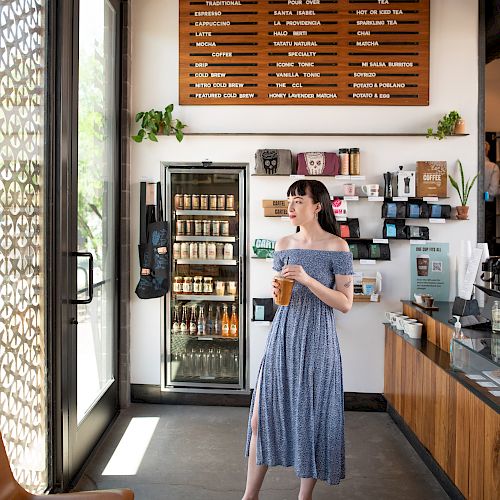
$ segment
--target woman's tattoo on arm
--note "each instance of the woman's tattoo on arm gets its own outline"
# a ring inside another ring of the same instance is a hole
[[[351,285],[352,281],[353,280],[350,280],[344,284],[344,287],[347,288]]]

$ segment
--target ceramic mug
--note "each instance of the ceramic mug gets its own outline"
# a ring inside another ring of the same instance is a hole
[[[403,330],[406,334],[407,333],[408,325],[413,324],[418,322],[418,320],[410,318],[409,318],[405,320],[403,326]]]
[[[423,302],[426,307],[432,307],[434,303],[434,299],[432,296],[428,295],[423,297]]]
[[[423,324],[418,322],[413,322],[415,323],[407,323],[405,333],[407,333],[410,338],[416,339],[420,339],[422,335]]]
[[[354,196],[355,194],[355,184],[344,184],[344,195],[349,196]]]
[[[400,313],[390,312],[385,312],[385,317],[389,323],[393,324],[395,320],[396,319],[394,318],[401,314]]]
[[[368,196],[378,196],[379,194],[379,185],[377,184],[369,184],[361,186],[362,192]]]
[[[396,318],[396,326],[398,330],[404,330],[404,323],[407,319],[411,319],[409,317],[404,315],[401,315]]]

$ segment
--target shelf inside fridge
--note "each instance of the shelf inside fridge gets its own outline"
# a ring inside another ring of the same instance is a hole
[[[228,217],[236,216],[236,211],[216,210],[176,210],[176,215],[179,216],[187,215],[192,216],[200,215],[209,216],[230,216]]]
[[[199,336],[195,335],[173,334],[172,335],[172,336],[181,337],[195,341],[209,341],[218,340],[236,342],[239,340],[239,337],[230,337],[218,335],[201,335]]]
[[[198,242],[196,241],[203,242],[236,242],[236,236],[175,236],[175,240],[179,242]]]
[[[205,264],[206,265],[217,265],[236,266],[238,261],[232,260],[226,259],[228,260],[221,259],[217,260],[199,259],[177,259],[176,262],[178,264],[192,264],[201,265]]]
[[[213,295],[207,294],[203,295],[191,294],[173,294],[176,300],[180,301],[184,300],[189,301],[203,301],[226,302],[234,302],[237,296],[233,295]]]

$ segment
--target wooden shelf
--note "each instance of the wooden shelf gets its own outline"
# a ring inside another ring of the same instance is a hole
[[[383,133],[359,132],[287,132],[184,132],[184,136],[290,136],[325,137],[323,136],[332,137],[336,136],[341,137],[427,137],[427,133],[393,133],[387,132]],[[446,137],[461,137],[468,136],[471,134],[454,134]]]

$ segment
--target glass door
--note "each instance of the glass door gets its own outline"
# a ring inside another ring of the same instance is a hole
[[[166,312],[167,338],[167,355],[166,380],[167,386],[182,388],[241,389],[243,376],[242,364],[245,328],[242,313],[243,286],[242,281],[244,219],[242,215],[244,185],[242,179],[242,172],[236,169],[218,169],[215,165],[213,169],[175,168],[170,170],[166,183],[167,189],[167,211],[170,215],[172,238],[172,284]]]
[[[69,477],[73,477],[90,453],[117,411],[117,297],[117,244],[119,240],[118,211],[119,191],[118,174],[119,158],[117,70],[119,66],[119,47],[118,42],[119,16],[118,4],[107,0],[87,0],[79,2],[78,61],[77,162],[73,167],[76,180],[73,190],[71,228],[74,253],[73,281],[75,301],[73,339],[70,349],[69,375],[71,382],[69,386],[68,433]]]

